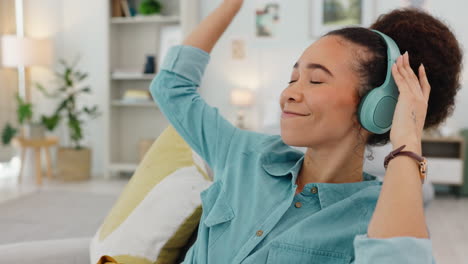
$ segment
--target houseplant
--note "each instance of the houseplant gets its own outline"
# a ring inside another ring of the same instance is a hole
[[[160,1],[156,0],[143,0],[140,5],[139,8],[139,13],[141,13],[143,15],[148,15],[157,14],[161,13],[162,5]]]
[[[99,115],[97,104],[91,107],[85,106],[79,106],[77,102],[79,96],[91,93],[91,87],[82,85],[83,81],[88,77],[88,74],[77,70],[76,67],[78,60],[71,64],[62,59],[59,62],[59,67],[56,73],[56,78],[57,88],[50,94],[41,84],[37,83],[36,86],[46,97],[53,98],[58,100],[58,105],[51,116],[43,116],[42,121],[46,125],[48,129],[54,129],[59,123],[63,122],[66,126],[71,145],[67,146],[60,146],[58,150],[57,160],[58,174],[60,179],[67,180],[80,180],[89,179],[90,175],[91,161],[91,149],[83,146],[82,143],[83,137],[82,128],[86,120],[96,119]]]
[[[16,93],[15,98],[17,102],[17,109],[16,111],[17,115],[18,127],[13,126],[11,123],[7,123],[2,130],[1,136],[3,145],[8,146],[11,142],[14,137],[21,133],[21,136],[31,139],[39,139],[44,137],[46,127],[49,130],[54,130],[44,122],[49,119],[43,115],[39,121],[33,119],[33,103],[27,102]],[[27,126],[26,133],[22,128]]]

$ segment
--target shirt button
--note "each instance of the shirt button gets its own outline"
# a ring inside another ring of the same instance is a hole
[[[263,235],[263,231],[262,230],[258,230],[256,233],[257,236],[259,237]]]
[[[303,205],[299,202],[296,202],[295,205],[296,208],[299,208]]]
[[[318,191],[317,187],[313,187],[311,190],[312,193],[316,194]]]

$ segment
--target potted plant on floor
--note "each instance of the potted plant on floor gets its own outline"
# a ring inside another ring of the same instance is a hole
[[[76,69],[76,65],[78,60],[69,65],[65,60],[59,60],[59,68],[56,72],[58,87],[54,92],[50,93],[40,84],[35,85],[46,97],[58,99],[58,105],[54,113],[49,117],[43,117],[43,123],[47,124],[49,129],[54,129],[60,122],[64,122],[67,128],[68,134],[71,144],[70,146],[60,146],[58,150],[57,160],[58,178],[68,181],[84,180],[89,179],[91,172],[91,149],[82,145],[83,136],[83,132],[82,128],[86,121],[97,118],[100,114],[97,105],[91,107],[85,106],[77,106],[77,100],[80,95],[92,93],[90,86],[82,86],[82,83],[89,75]]]

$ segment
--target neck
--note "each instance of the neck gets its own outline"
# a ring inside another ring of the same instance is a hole
[[[363,161],[365,146],[363,145],[356,146],[355,141],[345,143],[343,142],[311,147],[308,148],[305,154],[303,163],[297,179],[298,190],[302,190],[305,184],[313,182],[320,183],[345,183],[362,181],[363,165]]]

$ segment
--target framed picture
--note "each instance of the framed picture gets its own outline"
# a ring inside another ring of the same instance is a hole
[[[165,26],[161,27],[160,34],[160,42],[159,53],[157,57],[158,65],[157,71],[161,70],[162,63],[167,53],[172,46],[181,44],[182,42],[182,30],[180,26],[178,25],[167,25],[169,26]]]
[[[261,38],[272,38],[276,37],[277,31],[278,26],[280,22],[280,6],[278,1],[262,0],[257,3],[255,20],[256,22],[256,37]]]
[[[310,20],[311,36],[317,38],[330,31],[340,28],[350,26],[361,26],[368,27],[373,22],[375,14],[375,0],[310,0]]]

